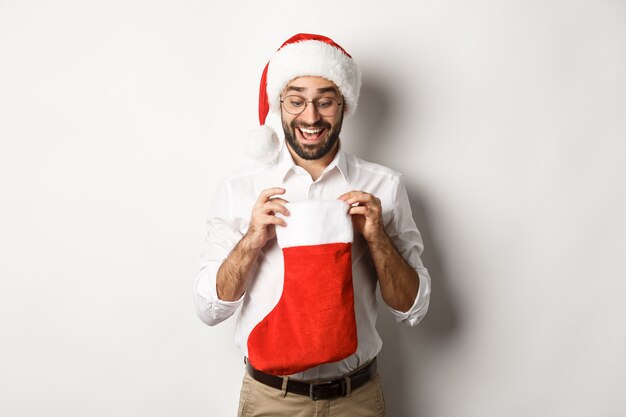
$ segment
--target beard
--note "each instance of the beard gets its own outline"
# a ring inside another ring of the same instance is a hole
[[[322,120],[312,125],[308,125],[301,123],[297,124],[295,119],[288,124],[283,121],[282,124],[286,141],[298,156],[305,160],[316,160],[321,158],[328,154],[333,149],[334,145],[338,142],[343,120],[343,112],[340,119],[334,126]],[[299,127],[314,129],[327,129],[327,136],[319,144],[300,144],[296,138],[296,129]]]

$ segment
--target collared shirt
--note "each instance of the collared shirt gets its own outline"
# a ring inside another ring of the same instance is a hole
[[[201,267],[197,276],[195,299],[198,316],[208,325],[214,325],[231,316],[241,306],[236,328],[236,345],[247,357],[247,339],[252,330],[277,304],[282,293],[284,268],[282,252],[274,239],[268,242],[261,252],[246,292],[239,300],[231,302],[219,300],[216,289],[216,274],[222,263],[247,230],[253,206],[262,190],[273,187],[281,187],[287,190],[282,197],[289,201],[336,199],[347,191],[360,190],[373,194],[381,200],[384,226],[395,247],[408,264],[419,273],[419,290],[413,305],[406,313],[388,308],[397,321],[414,327],[424,316],[428,308],[431,284],[429,275],[420,258],[423,247],[421,236],[413,220],[407,194],[399,173],[385,167],[362,160],[339,149],[336,156],[315,182],[302,167],[296,165],[284,145],[276,162],[268,165],[258,165],[238,171],[222,180],[210,206],[207,224],[207,248],[201,259]],[[377,277],[366,241],[356,232],[352,248],[352,270],[358,343],[357,352],[342,361],[320,365],[291,377],[303,380],[317,380],[332,379],[352,371],[376,356],[382,347],[382,341],[375,327],[377,315],[377,302],[376,295]]]

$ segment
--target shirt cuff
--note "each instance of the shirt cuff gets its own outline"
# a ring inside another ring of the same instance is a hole
[[[410,326],[414,326],[418,324],[426,314],[428,309],[431,289],[430,277],[426,268],[418,267],[417,270],[420,282],[419,286],[418,293],[412,306],[408,311],[404,312],[396,310],[388,306],[387,307],[394,316],[398,323],[402,322]]]
[[[199,273],[196,290],[197,310],[199,316],[206,324],[213,325],[219,323],[232,315],[243,302],[244,294],[237,301],[227,301],[219,299],[217,292],[215,274],[218,271],[213,271],[211,267],[207,266]]]

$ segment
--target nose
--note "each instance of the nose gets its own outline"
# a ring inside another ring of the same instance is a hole
[[[321,119],[321,115],[318,112],[314,102],[308,101],[304,110],[298,117],[304,122],[311,125],[315,123]]]

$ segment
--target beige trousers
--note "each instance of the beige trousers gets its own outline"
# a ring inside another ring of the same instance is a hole
[[[313,401],[309,397],[291,393],[285,393],[280,390],[265,385],[253,379],[246,373],[243,380],[239,404],[238,417],[385,417],[385,406],[379,374],[363,386],[351,392],[349,396],[326,400]]]

